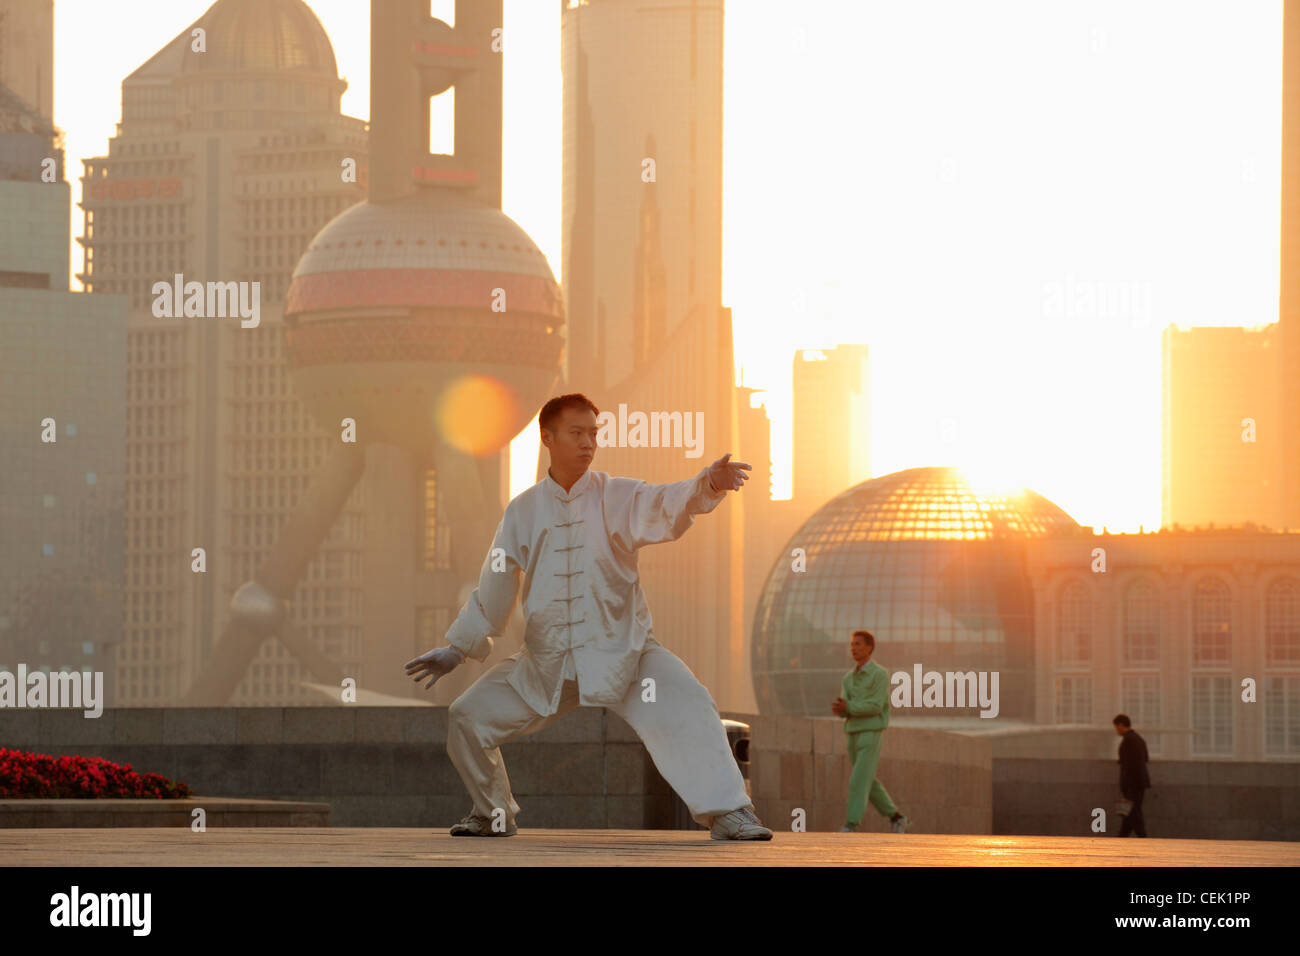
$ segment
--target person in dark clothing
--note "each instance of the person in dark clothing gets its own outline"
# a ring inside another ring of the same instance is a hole
[[[1148,752],[1144,739],[1131,728],[1131,720],[1126,714],[1119,714],[1112,720],[1116,733],[1122,737],[1118,752],[1118,762],[1120,766],[1120,788],[1122,796],[1132,802],[1132,809],[1124,818],[1119,834],[1121,838],[1132,834],[1142,838],[1147,836],[1142,809],[1144,793],[1151,785],[1147,768]]]

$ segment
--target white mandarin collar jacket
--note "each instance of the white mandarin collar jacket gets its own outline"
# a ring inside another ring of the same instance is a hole
[[[652,619],[638,579],[637,550],[647,545],[676,540],[693,524],[695,515],[711,512],[727,493],[712,490],[705,468],[692,478],[674,483],[656,484],[588,469],[567,492],[549,475],[509,502],[482,568],[479,583],[447,632],[447,641],[469,657],[484,661],[504,630],[515,603],[522,577],[526,645],[511,658],[518,662],[507,680],[533,711],[544,717],[557,712],[566,655],[572,650],[583,706],[611,705],[622,700],[635,674],[646,637],[652,633]]]

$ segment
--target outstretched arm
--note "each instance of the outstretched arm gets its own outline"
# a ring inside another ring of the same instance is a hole
[[[729,462],[729,454],[693,477],[676,483],[652,484],[636,479],[618,477],[610,478],[605,503],[606,525],[614,539],[624,550],[634,551],[646,545],[676,540],[693,524],[695,516],[713,511],[728,491],[738,489],[748,477],[740,470],[751,468],[746,463]]]

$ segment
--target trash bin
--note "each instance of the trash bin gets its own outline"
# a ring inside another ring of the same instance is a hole
[[[746,794],[751,794],[749,749],[750,743],[750,726],[743,722],[723,718],[722,723],[727,733],[729,745],[744,779]]]
[[[751,795],[749,750],[750,738],[750,726],[744,722],[728,719],[722,719],[722,724],[727,736],[729,746],[744,779],[746,793]],[[690,829],[701,830],[706,829],[693,820],[689,809],[676,793],[672,791],[673,829]]]

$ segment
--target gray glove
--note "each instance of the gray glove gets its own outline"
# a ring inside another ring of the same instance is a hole
[[[405,666],[406,674],[417,682],[427,676],[430,677],[424,689],[429,689],[441,677],[449,673],[463,662],[464,654],[454,646],[448,646],[434,649],[408,662]]]

